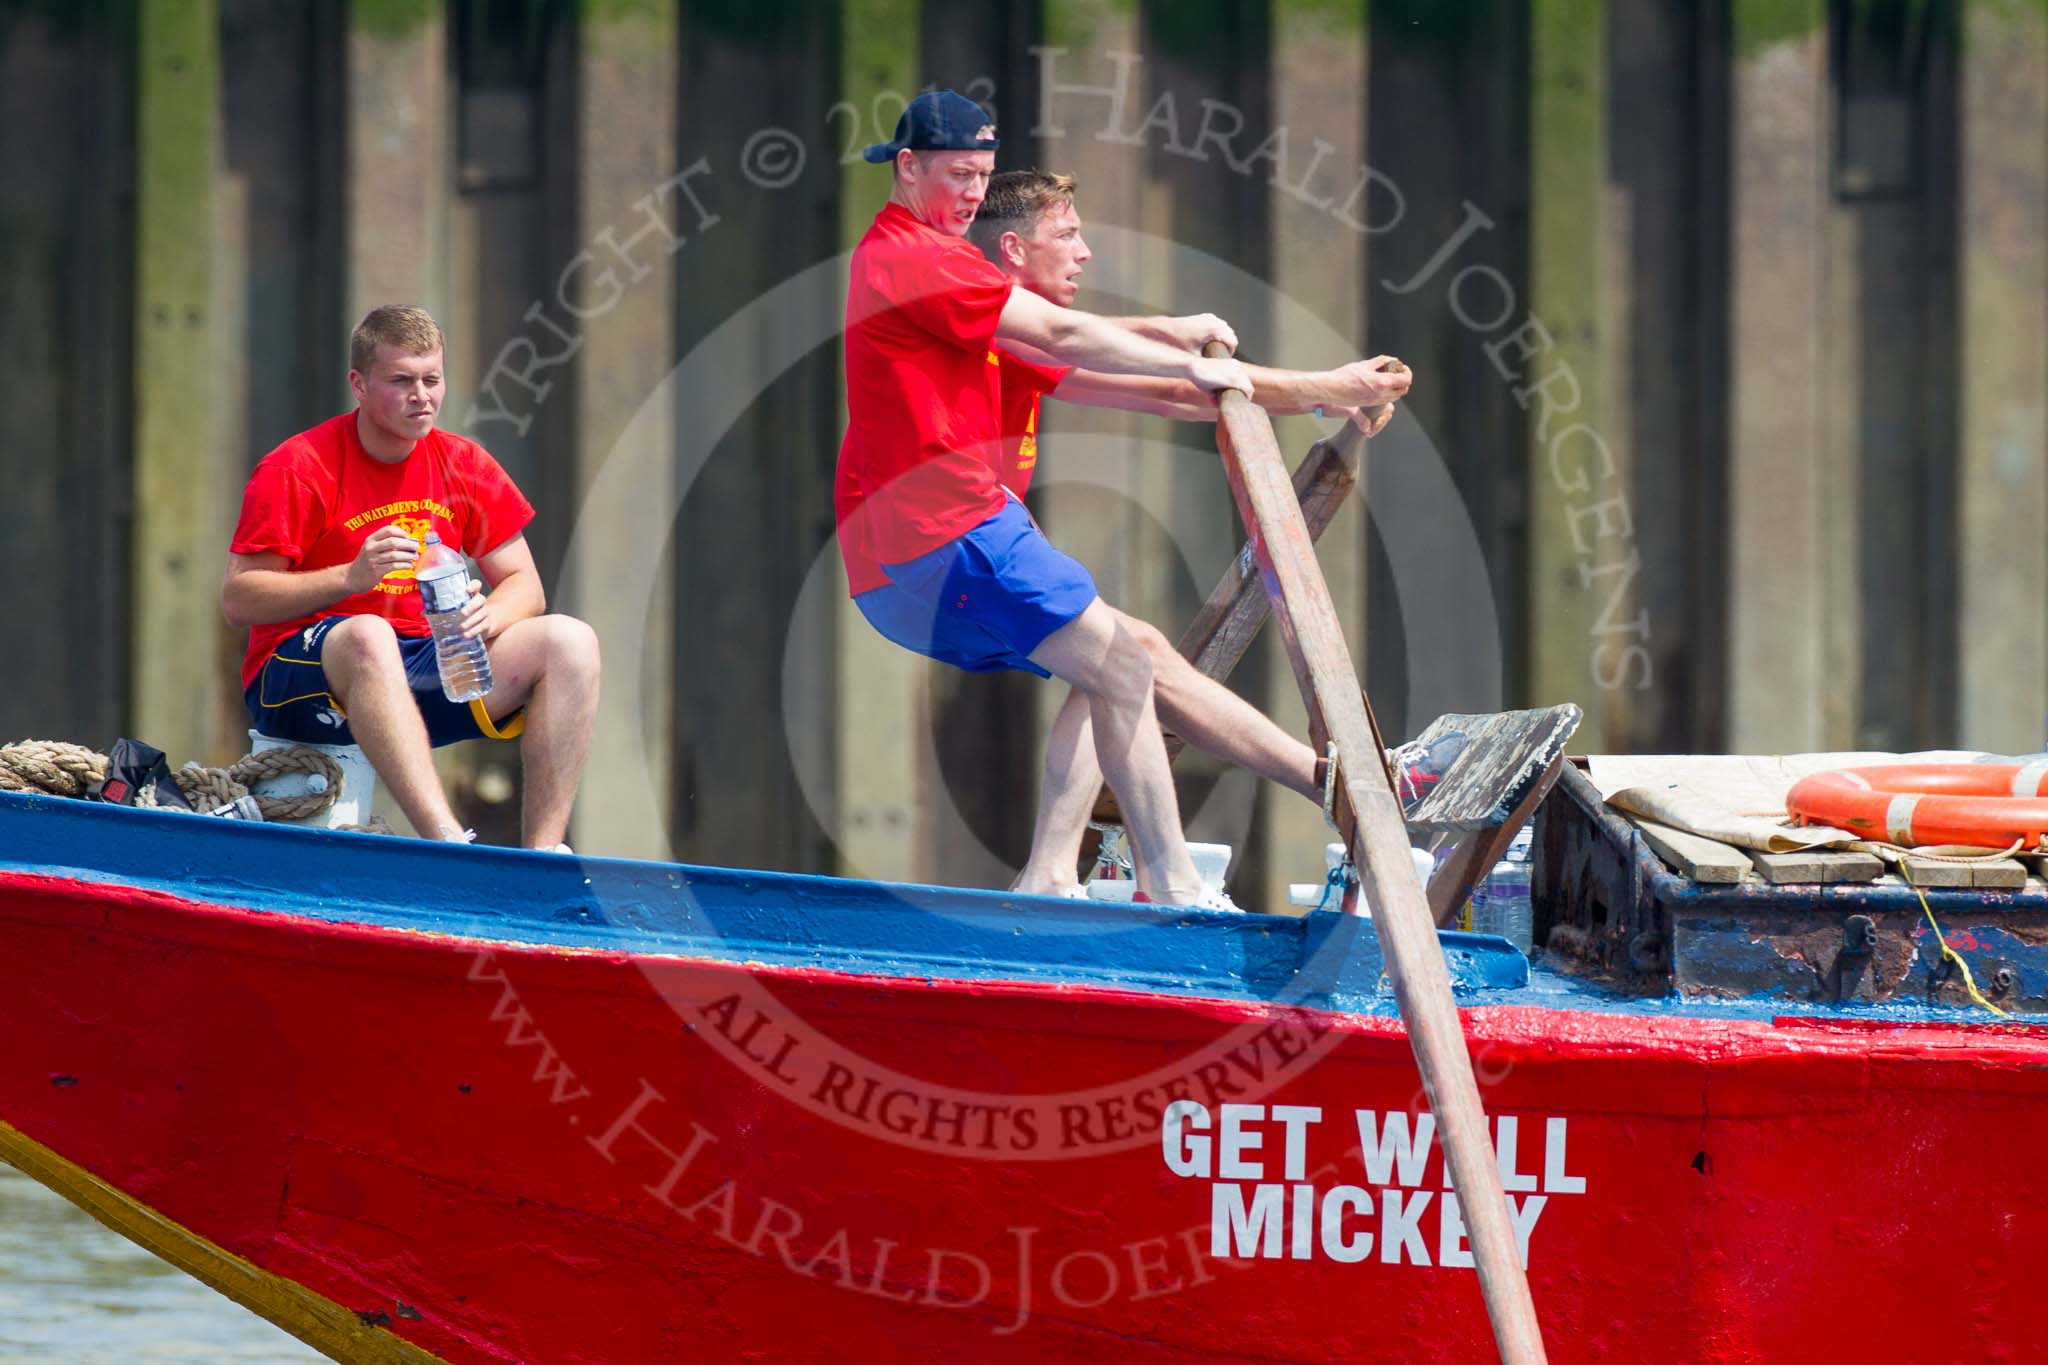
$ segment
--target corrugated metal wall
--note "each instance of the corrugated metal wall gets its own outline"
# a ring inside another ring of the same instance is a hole
[[[596,621],[608,649],[606,711],[576,835],[591,850],[990,884],[1023,854],[1050,686],[940,672],[876,642],[843,603],[830,541],[829,477],[840,431],[837,261],[885,196],[886,175],[857,161],[918,86],[948,83],[999,108],[1009,164],[1077,172],[1103,310],[1224,312],[1254,358],[1305,367],[1391,350],[1419,372],[1402,420],[1372,450],[1367,502],[1332,529],[1323,556],[1383,720],[1405,734],[1442,709],[1579,700],[1587,749],[2036,748],[2048,713],[2048,21],[2034,4],[1892,0],[1707,5],[1641,0],[1229,4],[1054,0],[950,8],[896,0],[795,3],[115,2],[10,8],[0,21],[0,469],[13,648],[0,669],[0,732],[107,743],[122,732],[216,762],[239,751],[232,639],[212,606],[237,492],[255,458],[343,403],[346,328],[371,302],[421,300],[451,333],[449,422],[484,440],[543,507],[533,538],[559,605]],[[1071,409],[1049,415],[1039,514],[1123,606],[1176,632],[1239,539],[1205,429]],[[1192,826],[1243,845],[1247,885],[1313,876],[1319,815],[1195,761],[1185,771]],[[515,807],[479,776],[517,764],[477,749],[446,768],[486,837],[510,837]],[[1242,689],[1299,726],[1288,670],[1270,649],[1241,670]],[[1315,424],[1286,419],[1282,446],[1305,451]]]

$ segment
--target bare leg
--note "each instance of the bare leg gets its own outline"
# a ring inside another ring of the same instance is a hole
[[[1224,685],[1195,669],[1158,630],[1144,623],[1126,617],[1127,628],[1145,644],[1154,664],[1157,707],[1162,723],[1192,746],[1320,803],[1323,793],[1314,778],[1315,754],[1307,744],[1282,730],[1276,723]]]
[[[330,690],[346,712],[353,737],[417,833],[426,838],[458,837],[462,832],[434,770],[428,734],[407,680],[395,633],[381,617],[353,615],[331,629],[321,655]]]
[[[1162,722],[1192,745],[1319,802],[1322,794],[1314,779],[1314,752],[1226,687],[1196,670],[1157,629],[1111,608],[1125,631],[1144,646],[1153,666],[1157,711]],[[1074,886],[1080,845],[1103,777],[1094,753],[1092,726],[1078,690],[1061,710],[1052,727],[1031,853],[1012,888],[1034,894],[1064,895]]]
[[[521,749],[525,787],[521,838],[528,848],[548,849],[563,841],[590,744],[599,697],[600,659],[596,635],[584,622],[567,616],[550,615],[517,622],[506,628],[490,646],[494,685],[484,704],[495,721],[524,706],[527,711]]]
[[[1087,696],[1097,758],[1122,809],[1138,858],[1138,890],[1156,902],[1188,905],[1200,896],[1200,881],[1185,847],[1175,793],[1153,702],[1152,666],[1143,646],[1122,625],[1120,618],[1098,598],[1079,616],[1046,639],[1031,656],[1034,661]]]
[[[1049,730],[1039,804],[1030,856],[1011,888],[1028,894],[1061,895],[1074,893],[1081,844],[1101,780],[1101,769],[1096,757],[1088,697],[1079,688],[1072,689]]]

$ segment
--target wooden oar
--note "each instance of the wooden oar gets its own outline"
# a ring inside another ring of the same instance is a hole
[[[1271,611],[1253,560],[1253,545],[1245,542],[1177,643],[1178,651],[1205,675],[1220,680],[1227,677],[1251,646]],[[1316,442],[1294,472],[1291,485],[1312,542],[1319,539],[1357,483],[1364,436],[1353,422],[1347,421],[1337,433]]]
[[[1226,390],[1219,397],[1218,441],[1230,487],[1253,545],[1260,574],[1317,736],[1325,734],[1336,744],[1339,798],[1353,815],[1352,857],[1369,886],[1375,925],[1457,1192],[1501,1359],[1511,1365],[1536,1365],[1546,1357],[1433,917],[1412,866],[1401,804],[1388,779],[1330,594],[1266,414],[1241,393]],[[1214,342],[1204,353],[1219,357],[1228,353]]]
[[[1226,680],[1256,639],[1271,611],[1264,588],[1254,569],[1252,545],[1248,540],[1234,557],[1175,647],[1199,672],[1219,681]],[[1318,541],[1358,482],[1364,436],[1355,423],[1347,420],[1337,432],[1316,442],[1293,472],[1292,487],[1311,541]],[[1123,824],[1117,800],[1106,785],[1100,787],[1091,818],[1095,824]],[[1177,758],[1186,742],[1170,732],[1166,737],[1169,761]]]

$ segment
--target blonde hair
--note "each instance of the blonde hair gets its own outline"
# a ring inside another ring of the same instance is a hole
[[[409,305],[382,305],[371,310],[355,327],[350,337],[350,368],[366,375],[375,361],[377,348],[380,343],[391,345],[412,355],[420,355],[445,350],[445,337],[440,327],[425,309]]]
[[[999,264],[998,244],[1003,233],[1013,231],[1027,236],[1043,215],[1063,203],[1072,203],[1076,185],[1074,176],[1033,169],[1002,172],[992,177],[984,198],[969,229],[969,238],[992,260]]]

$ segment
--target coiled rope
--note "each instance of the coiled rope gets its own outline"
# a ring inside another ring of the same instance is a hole
[[[208,768],[193,762],[170,774],[195,812],[207,813],[251,795],[251,786],[297,772],[324,779],[324,790],[294,796],[254,795],[255,804],[266,821],[306,820],[332,807],[340,798],[345,780],[341,767],[325,753],[303,746],[253,752],[225,768]],[[32,792],[79,798],[105,778],[108,757],[85,746],[58,741],[28,740],[0,747],[0,790]],[[135,805],[148,808],[157,806],[155,784],[143,784],[135,792]],[[357,832],[391,833],[391,827],[374,815],[367,825],[342,827]]]

